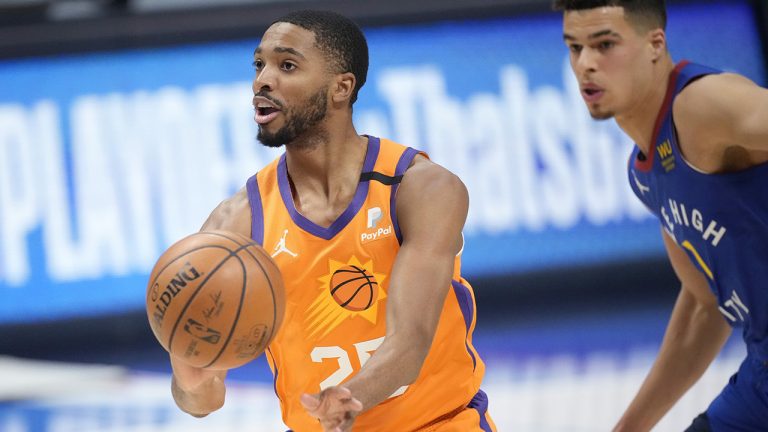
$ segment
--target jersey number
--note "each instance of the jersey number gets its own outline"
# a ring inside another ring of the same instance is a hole
[[[314,363],[322,363],[326,359],[335,359],[338,363],[338,369],[320,383],[320,389],[323,390],[329,387],[338,385],[353,374],[354,370],[350,358],[349,353],[340,346],[332,346],[328,347],[315,347],[311,353],[311,358]],[[373,353],[384,342],[384,337],[353,344],[361,368],[366,363]],[[402,395],[409,386],[402,386],[393,393],[390,398]]]

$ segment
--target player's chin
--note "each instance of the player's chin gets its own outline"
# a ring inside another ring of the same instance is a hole
[[[278,137],[277,134],[269,131],[265,128],[259,127],[258,135],[257,136],[257,140],[266,147],[277,148],[281,147],[284,143],[283,140]]]
[[[258,123],[258,128],[260,132],[263,131],[274,133],[275,133],[280,129],[280,125],[278,125],[279,120],[277,119],[273,119],[271,120],[266,122]]]
[[[589,111],[592,118],[596,120],[607,120],[613,118],[616,114],[612,111],[603,109],[599,107],[589,107]]]

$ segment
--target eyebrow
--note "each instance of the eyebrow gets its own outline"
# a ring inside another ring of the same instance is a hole
[[[609,29],[605,29],[607,30],[602,30],[588,35],[587,39],[594,39],[605,36],[612,36],[621,39],[621,35]],[[576,38],[564,32],[563,38],[566,40],[576,40]]]
[[[306,57],[298,51],[292,48],[288,47],[281,47],[279,46],[274,48],[274,52],[279,53],[288,53],[296,56],[301,58],[302,59],[306,59]],[[263,51],[262,50],[261,47],[257,47],[255,51],[254,50],[254,55],[259,54]]]

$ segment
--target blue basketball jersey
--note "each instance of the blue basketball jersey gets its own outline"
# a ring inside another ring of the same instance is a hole
[[[636,195],[658,217],[666,231],[687,254],[695,266],[705,275],[711,290],[717,297],[720,311],[732,326],[742,328],[742,334],[751,354],[768,361],[768,164],[761,164],[742,171],[723,174],[706,174],[697,170],[685,161],[678,144],[672,113],[673,99],[692,81],[705,75],[721,72],[698,64],[680,62],[670,75],[666,97],[657,118],[649,152],[645,156],[636,145],[629,160],[629,181]]]

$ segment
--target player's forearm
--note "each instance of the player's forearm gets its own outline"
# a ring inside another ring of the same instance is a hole
[[[417,378],[428,354],[435,335],[448,289],[453,268],[454,256],[448,253],[439,254],[432,250],[416,247],[412,244],[404,244],[398,254],[390,285],[390,292],[387,301],[387,334],[382,344],[354,377],[344,385],[351,390],[353,396],[361,402],[366,410],[387,399],[402,386],[412,384]],[[423,259],[428,255],[431,259]]]
[[[402,386],[411,384],[417,379],[435,336],[446,296],[449,290],[454,261],[454,253],[427,248],[421,243],[410,243],[406,240],[398,253],[393,269],[387,301],[386,336],[382,344],[354,377],[344,384],[356,399],[362,403],[364,411],[384,401]]]
[[[431,337],[421,336],[392,335],[387,337],[383,343],[360,371],[343,386],[349,389],[354,397],[362,403],[365,411],[384,401],[402,386],[409,385],[415,381],[419,374],[431,344]]]
[[[183,411],[196,417],[203,417],[223,406],[225,398],[225,387],[222,379],[218,377],[213,377],[207,382],[202,384],[193,391],[186,391],[180,387],[174,374],[171,381],[171,389],[174,400],[179,408]]]
[[[720,350],[730,334],[730,329],[714,306],[697,303],[685,293],[681,293],[672,315],[657,359],[638,393],[615,428],[615,432],[649,431],[677,401],[702,375]]]

